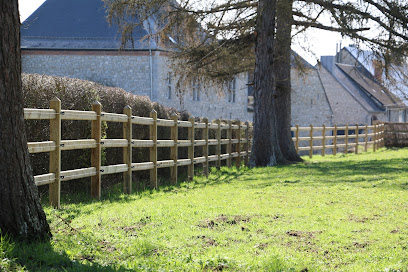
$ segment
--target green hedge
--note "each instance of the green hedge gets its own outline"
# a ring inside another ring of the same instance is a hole
[[[98,101],[102,104],[103,111],[113,113],[122,113],[125,106],[129,105],[132,109],[132,115],[137,116],[148,117],[153,109],[157,111],[158,118],[170,119],[171,114],[175,113],[179,114],[181,120],[187,120],[189,115],[185,112],[179,112],[173,108],[168,108],[156,103],[152,103],[148,97],[131,94],[122,89],[103,86],[93,82],[76,79],[30,74],[22,74],[25,108],[49,108],[49,101],[55,97],[60,98],[62,105],[62,109],[83,110],[89,111],[93,102]],[[62,139],[87,139],[91,137],[91,121],[69,121],[63,120],[62,125]],[[62,170],[68,170],[89,167],[90,163],[90,151],[86,150],[62,151]],[[49,139],[49,120],[26,120],[26,128],[29,141],[45,141]],[[31,162],[33,167],[34,175],[48,173],[48,153],[31,154]],[[104,150],[103,165],[109,165],[122,163],[122,148],[109,148]],[[122,138],[122,123],[109,123],[103,126],[103,135],[107,138]],[[149,126],[135,125],[133,129],[133,139],[149,139]],[[149,161],[149,148],[138,148],[133,151],[133,162]],[[89,190],[89,185],[82,182],[73,181],[62,185],[62,190]],[[140,188],[145,188],[148,177],[148,171],[134,172],[134,180],[139,182]],[[122,175],[108,175],[103,177],[103,186],[122,181]],[[158,134],[158,139],[170,139],[170,129],[166,127],[159,127]],[[170,148],[162,148],[159,153],[159,160],[170,159]],[[162,179],[168,179],[169,169],[158,169]],[[179,148],[179,158],[187,158],[187,149]],[[179,129],[179,137],[182,139],[187,137],[187,129]],[[197,149],[197,155],[200,155],[201,151]]]

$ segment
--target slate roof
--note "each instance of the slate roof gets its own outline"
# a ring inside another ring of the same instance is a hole
[[[387,90],[371,79],[365,76],[357,70],[355,66],[343,64],[337,64],[337,66],[355,82],[358,86],[362,88],[372,97],[376,99],[382,104],[387,107],[405,107],[401,100]]]
[[[321,56],[321,65],[329,71],[332,76],[334,81],[336,81],[344,88],[340,91],[345,91],[349,92],[352,97],[357,100],[359,104],[369,112],[383,112],[385,109],[378,103],[371,99],[369,95],[356,85],[354,81],[345,73],[340,69],[337,63],[335,63],[335,56]],[[341,89],[336,89],[339,91]],[[328,88],[330,88],[330,83],[329,86]]]
[[[406,108],[405,104],[396,96],[390,92],[371,78],[369,78],[362,73],[356,66],[338,63],[335,63],[335,56],[322,56],[321,61],[321,65],[326,68],[336,81],[358,101],[363,108],[370,112],[380,112],[385,111],[386,108]]]
[[[21,42],[22,48],[33,49],[61,49],[65,50],[76,49],[103,49],[101,50],[118,49],[121,47],[121,34],[116,25],[110,26],[106,19],[106,13],[103,0],[46,0],[33,14],[22,23],[21,32]],[[128,49],[141,50],[150,49],[158,49],[157,45],[152,39],[150,42],[140,40],[148,33],[146,24],[137,27],[133,33],[134,43],[133,47],[130,42],[123,48]],[[153,19],[148,21],[153,27],[155,23]]]
[[[385,74],[383,74],[383,84],[401,101],[404,105],[408,105],[408,85],[404,75],[408,69],[408,65],[397,66],[399,65],[392,65],[389,69],[389,74],[392,79],[387,78]],[[375,69],[373,66],[373,60],[376,59],[372,51],[366,50],[362,50],[352,46],[348,46],[343,48],[343,49],[348,51],[368,73],[373,77],[375,73]]]

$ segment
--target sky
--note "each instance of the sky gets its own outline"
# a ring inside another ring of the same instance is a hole
[[[340,34],[327,31],[320,31],[315,30],[311,31],[308,31],[307,38],[299,38],[294,44],[291,48],[298,53],[309,62],[314,65],[319,57],[323,55],[335,55],[336,51],[336,46],[341,40]],[[46,0],[19,0],[20,19],[23,21],[41,5]],[[302,49],[302,45],[312,52],[312,54],[306,52]],[[343,42],[343,46],[348,45]]]

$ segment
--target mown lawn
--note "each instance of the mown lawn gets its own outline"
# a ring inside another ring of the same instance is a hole
[[[163,187],[158,191],[146,191],[127,196],[120,194],[119,187],[105,193],[101,202],[94,202],[83,196],[66,197],[62,202],[63,207],[60,211],[44,206],[54,235],[51,243],[31,245],[7,242],[4,238],[0,244],[0,265],[5,269],[26,269],[32,271],[216,271],[224,270],[235,271],[408,271],[408,149],[392,150],[383,149],[378,152],[355,155],[317,156],[301,164],[269,168],[249,169],[223,169],[213,172],[208,180],[201,177],[176,187]]]

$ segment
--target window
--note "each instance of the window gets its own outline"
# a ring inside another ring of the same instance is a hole
[[[386,110],[387,120],[387,121],[391,121],[391,111],[390,110]]]
[[[229,82],[228,85],[228,102],[233,103],[235,103],[236,99],[236,82],[235,78]]]
[[[253,96],[254,90],[254,74],[253,72],[249,72],[248,75],[248,84],[247,82],[248,90],[248,96]]]
[[[193,99],[193,101],[200,101],[200,84],[195,81],[194,80],[192,93]]]
[[[170,99],[172,98],[172,79],[170,71],[167,76],[167,98]]]

